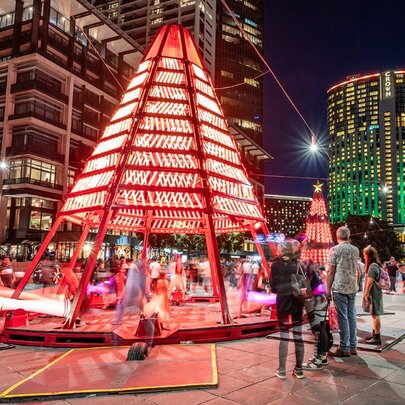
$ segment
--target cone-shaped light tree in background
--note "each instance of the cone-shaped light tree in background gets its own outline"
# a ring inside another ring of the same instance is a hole
[[[318,181],[314,186],[313,200],[311,204],[306,223],[305,234],[307,238],[302,254],[303,258],[312,260],[314,263],[326,265],[328,256],[329,249],[333,246],[333,242],[328,213],[322,190],[323,184]]]

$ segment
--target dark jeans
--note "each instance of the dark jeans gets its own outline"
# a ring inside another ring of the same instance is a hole
[[[278,321],[280,333],[279,354],[279,368],[282,372],[286,370],[286,359],[288,354],[289,328],[290,325],[289,322],[290,315],[278,314]],[[296,363],[296,367],[301,368],[303,363],[304,355],[304,343],[302,337],[302,311],[292,314],[291,313],[292,325],[292,331],[295,348]]]
[[[396,285],[395,287],[396,281],[396,277],[394,276],[390,276],[389,275],[391,284],[390,287],[390,291],[392,291],[396,292]]]

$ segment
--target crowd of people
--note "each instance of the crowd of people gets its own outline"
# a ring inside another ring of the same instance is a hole
[[[286,379],[286,362],[290,331],[294,340],[296,365],[292,374],[297,378],[303,378],[305,370],[319,370],[328,365],[327,353],[334,357],[348,357],[357,355],[357,343],[356,300],[362,291],[362,309],[372,317],[372,334],[363,340],[364,344],[381,345],[381,316],[383,312],[383,289],[390,285],[388,294],[394,293],[398,270],[401,275],[405,293],[405,266],[398,266],[393,256],[389,262],[382,264],[377,251],[373,246],[367,246],[362,253],[364,264],[360,257],[359,249],[350,243],[350,230],[346,227],[341,227],[336,231],[337,244],[329,250],[326,274],[325,267],[300,259],[300,247],[297,241],[289,241],[280,245],[279,255],[272,264],[270,281],[271,289],[276,295],[277,318],[280,332],[279,355],[279,367],[274,375],[281,379]],[[302,328],[305,311],[315,338],[314,355],[304,364],[304,345],[302,337]],[[335,350],[331,350],[333,339],[330,329],[329,314],[337,313],[337,322],[340,338],[339,347]],[[383,280],[385,271],[389,275],[390,283]],[[297,280],[301,280],[301,290],[297,289]]]

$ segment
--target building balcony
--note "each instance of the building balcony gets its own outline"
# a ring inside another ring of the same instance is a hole
[[[31,154],[37,156],[42,157],[59,162],[64,162],[64,155],[55,152],[55,151],[48,149],[43,145],[29,144],[24,145],[15,145],[6,148],[6,156],[8,157],[22,155],[27,154]]]
[[[63,190],[63,186],[58,184],[56,184],[49,182],[31,178],[25,177],[21,177],[23,178],[5,179],[3,181],[3,185],[29,184],[40,186],[51,189],[56,190],[62,191]]]
[[[11,87],[11,92],[14,93],[19,91],[28,90],[32,90],[34,89],[43,92],[43,93],[54,97],[61,101],[63,101],[66,105],[68,102],[68,97],[57,89],[52,87],[41,81],[33,79],[35,80],[31,80],[13,84]]]
[[[58,120],[40,113],[33,111],[28,111],[21,113],[13,114],[9,116],[9,120],[14,120],[28,117],[32,117],[48,123],[55,126],[66,130],[66,125],[62,123]]]

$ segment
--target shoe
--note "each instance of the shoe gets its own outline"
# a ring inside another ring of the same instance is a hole
[[[382,343],[381,339],[380,334],[377,334],[373,337],[374,338],[365,342],[367,344],[382,345]]]
[[[286,372],[284,371],[280,371],[282,370],[277,369],[275,373],[275,376],[280,379],[282,380],[286,379]]]
[[[329,352],[332,357],[350,357],[350,353],[348,350],[347,352],[340,349],[338,349],[334,352]]]
[[[357,355],[358,354],[356,349],[350,349],[350,355]]]
[[[372,340],[375,336],[375,332],[373,329],[372,333],[373,334],[369,336],[364,339],[366,341]]]
[[[308,363],[304,363],[302,367],[303,370],[311,370],[309,371],[316,370],[321,370],[323,369],[322,360],[319,358],[313,358],[308,361]]]
[[[322,367],[328,366],[329,365],[328,360],[326,355],[322,356],[321,357],[322,363]]]
[[[303,379],[304,377],[303,369],[301,368],[296,367],[293,371],[292,374],[294,376],[298,379]]]

